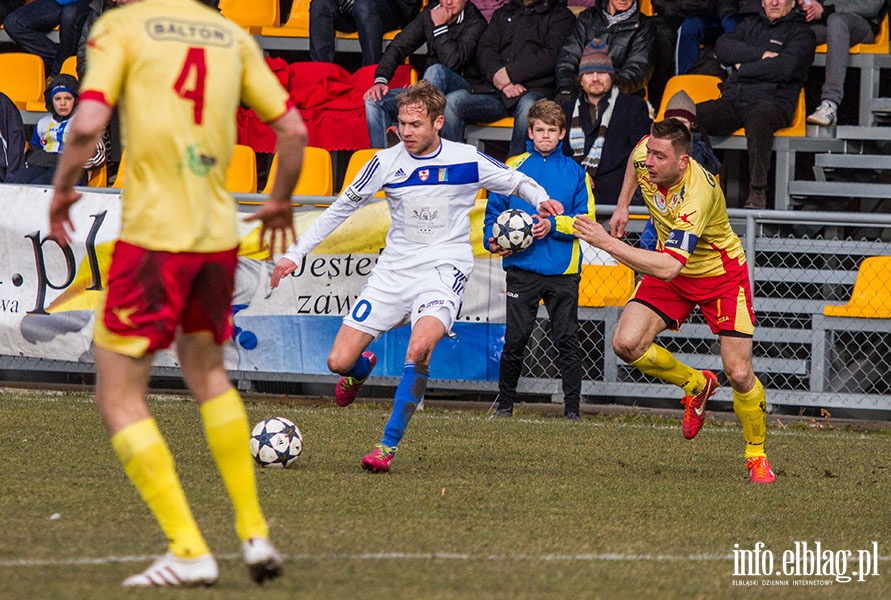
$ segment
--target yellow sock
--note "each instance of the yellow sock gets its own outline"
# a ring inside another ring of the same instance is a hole
[[[687,395],[694,395],[700,392],[706,384],[705,378],[700,370],[694,369],[677,360],[667,349],[653,343],[641,357],[629,364],[646,374],[683,388]]]
[[[241,398],[235,388],[230,390],[202,404],[200,409],[204,424],[207,441],[234,507],[236,518],[236,531],[242,542],[253,537],[268,537],[268,527],[259,504],[256,487],[254,465],[249,449],[249,425]]]
[[[193,517],[175,469],[173,458],[153,418],[147,418],[128,426],[112,436],[111,442],[127,474],[155,517],[169,541],[169,550],[178,557],[198,557],[210,552],[208,547]]]
[[[757,457],[766,457],[764,446],[766,434],[766,405],[764,389],[760,381],[756,379],[755,385],[749,392],[741,393],[733,390],[733,405],[734,411],[742,427],[746,446],[745,455],[746,459]]]

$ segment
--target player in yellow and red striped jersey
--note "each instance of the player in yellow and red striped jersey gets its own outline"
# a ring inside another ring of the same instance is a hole
[[[775,479],[764,450],[766,427],[765,390],[752,369],[754,314],[745,256],[740,240],[730,227],[724,196],[714,177],[689,156],[691,138],[689,130],[677,119],[667,119],[653,124],[650,135],[640,141],[630,156],[621,194],[610,223],[612,237],[596,222],[582,215],[576,219],[576,236],[605,251],[619,261],[645,275],[619,319],[612,342],[616,355],[646,374],[683,388],[685,409],[683,432],[688,440],[696,436],[704,421],[706,402],[719,384],[711,371],[694,369],[678,361],[668,350],[653,341],[665,329],[677,330],[698,305],[713,333],[719,335],[724,372],[733,390],[733,405],[746,442],[746,463],[752,483],[772,483]],[[633,247],[621,241],[628,219],[628,209],[635,186],[639,186],[656,227],[658,242],[655,252]]]
[[[122,191],[122,220],[120,238],[115,244],[104,303],[97,312],[94,339],[97,373],[96,403],[118,457],[169,540],[168,552],[142,572],[123,581],[125,587],[212,585],[218,578],[218,565],[194,519],[176,473],[173,458],[144,400],[155,352],[176,343],[183,376],[200,408],[207,441],[232,502],[243,558],[253,580],[260,584],[281,574],[281,558],[268,539],[268,527],[258,501],[253,463],[248,449],[249,431],[245,409],[224,368],[222,346],[232,334],[231,311],[239,239],[236,204],[224,185],[236,137],[236,108],[243,102],[269,123],[276,134],[280,168],[267,203],[250,218],[262,223],[261,239],[294,236],[290,195],[300,172],[307,134],[305,126],[252,38],[236,25],[195,0],[139,0],[103,14],[91,28],[80,103],[54,181],[55,188],[50,211],[51,236],[61,245],[68,245],[72,221],[69,210],[81,196],[72,186],[114,109],[118,106],[127,154],[127,179]]]

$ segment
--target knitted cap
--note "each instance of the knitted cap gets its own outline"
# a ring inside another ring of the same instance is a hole
[[[587,44],[582,54],[579,66],[579,75],[589,72],[602,72],[613,73],[615,72],[612,61],[608,53],[608,45],[598,39],[594,39]]]
[[[675,117],[687,119],[692,124],[696,122],[696,105],[685,91],[681,90],[674,94],[668,101],[664,114],[664,118],[670,118]]]

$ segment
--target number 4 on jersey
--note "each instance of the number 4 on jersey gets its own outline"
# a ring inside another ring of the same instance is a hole
[[[193,122],[201,126],[203,118],[203,109],[205,92],[206,66],[205,48],[190,47],[187,54],[179,75],[173,87],[175,91],[180,97],[193,103]]]

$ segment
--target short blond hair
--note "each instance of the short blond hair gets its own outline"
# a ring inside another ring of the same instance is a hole
[[[444,114],[446,102],[444,93],[427,80],[421,80],[405,88],[397,97],[397,111],[405,106],[420,105],[426,107],[431,122]]]

